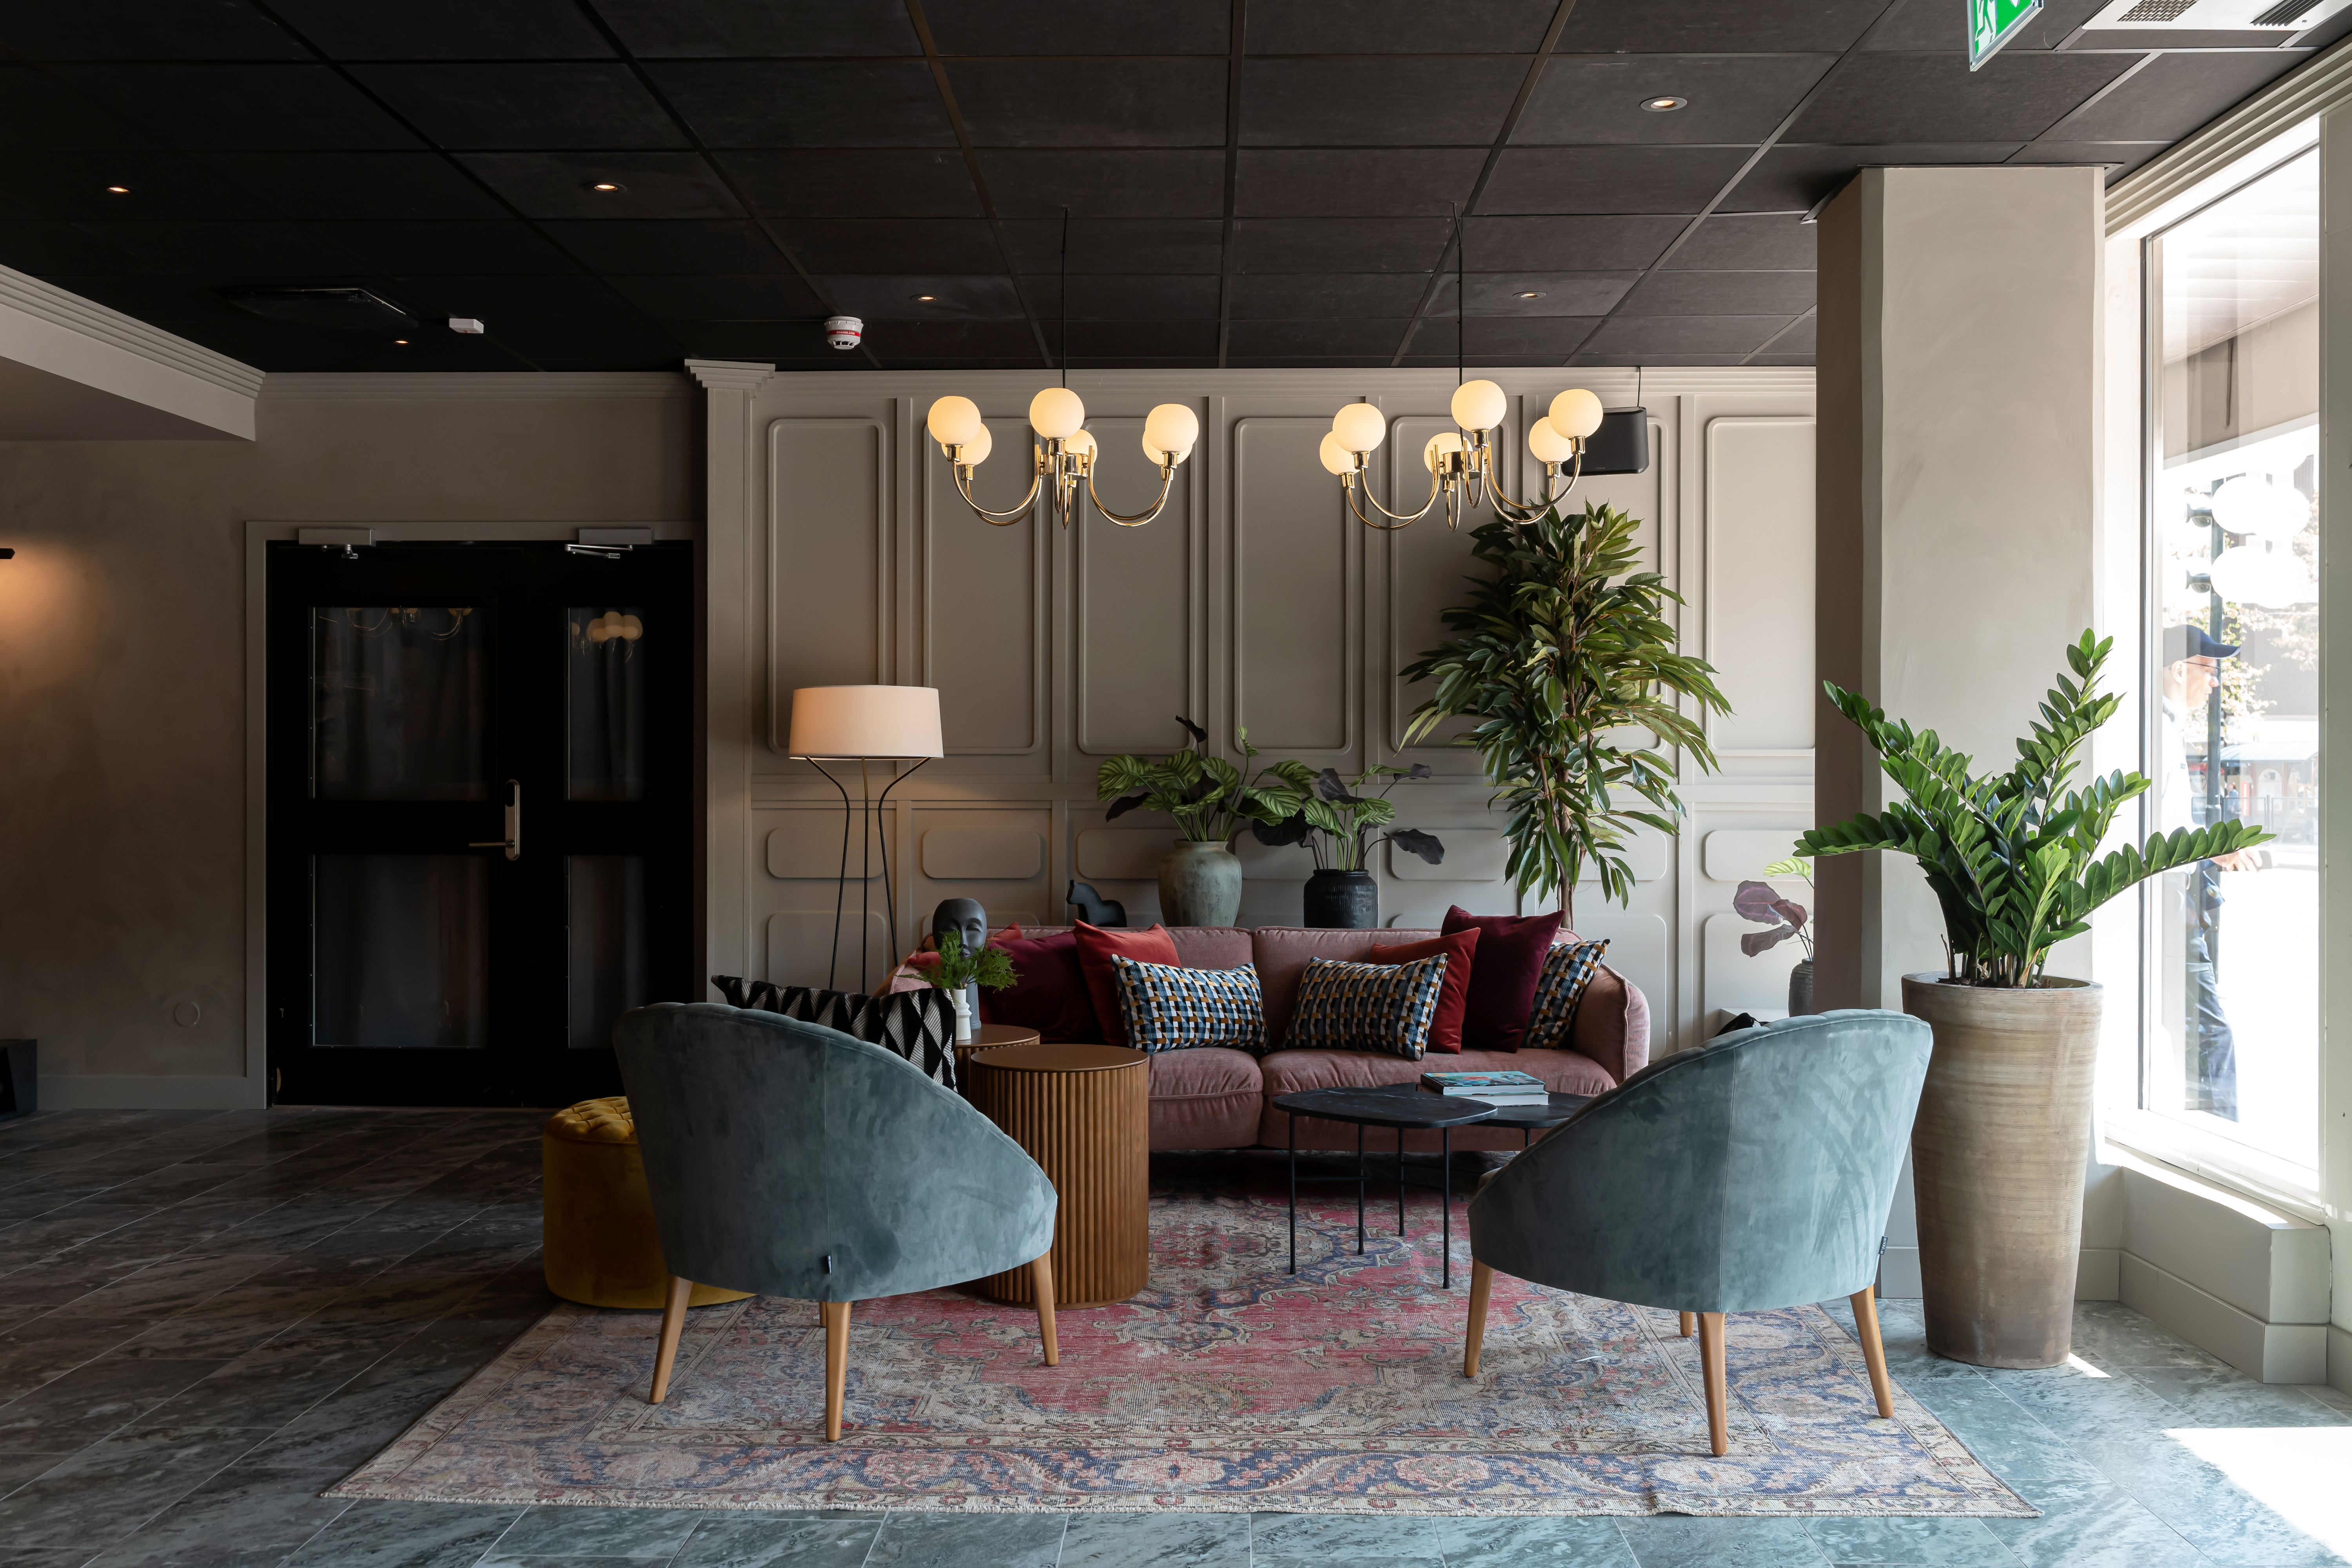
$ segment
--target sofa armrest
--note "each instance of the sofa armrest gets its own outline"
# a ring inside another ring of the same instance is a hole
[[[1595,974],[1579,1003],[1569,1038],[1570,1047],[1597,1062],[1620,1084],[1649,1061],[1650,1029],[1647,1000],[1638,987],[1604,964]]]

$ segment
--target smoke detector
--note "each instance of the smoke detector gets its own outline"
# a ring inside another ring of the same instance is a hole
[[[405,312],[363,288],[340,287],[233,286],[218,290],[226,300],[257,315],[292,324],[343,330],[362,330],[407,327],[411,320]]]
[[[826,319],[824,324],[827,343],[834,349],[843,351],[854,350],[858,347],[862,340],[862,319],[854,316],[837,315]]]

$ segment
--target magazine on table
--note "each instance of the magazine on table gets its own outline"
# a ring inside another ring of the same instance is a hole
[[[1443,1095],[1476,1100],[1497,1105],[1545,1104],[1550,1096],[1543,1080],[1521,1070],[1423,1072],[1420,1081],[1423,1089]]]

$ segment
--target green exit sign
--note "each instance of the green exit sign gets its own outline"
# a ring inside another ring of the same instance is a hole
[[[1971,72],[1976,69],[2002,47],[2042,9],[2042,0],[1967,0],[1969,60]]]

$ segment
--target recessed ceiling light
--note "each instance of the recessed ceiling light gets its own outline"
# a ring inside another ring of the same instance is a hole
[[[392,341],[397,345],[404,346],[409,343],[409,340],[405,339],[396,339]]]
[[[1657,112],[1677,110],[1686,106],[1688,100],[1678,96],[1663,95],[1644,100],[1641,106],[1644,110]]]
[[[130,194],[129,187],[118,184],[113,184],[105,188],[111,194]]]
[[[1524,300],[1532,300],[1543,297],[1542,291],[1528,290],[1530,291],[1522,291],[1517,294],[1517,298]]]
[[[927,302],[935,301],[937,297],[931,294],[919,294],[913,297],[916,300]]]
[[[595,192],[611,194],[623,191],[625,187],[616,182],[601,181],[592,183],[589,188]]]

